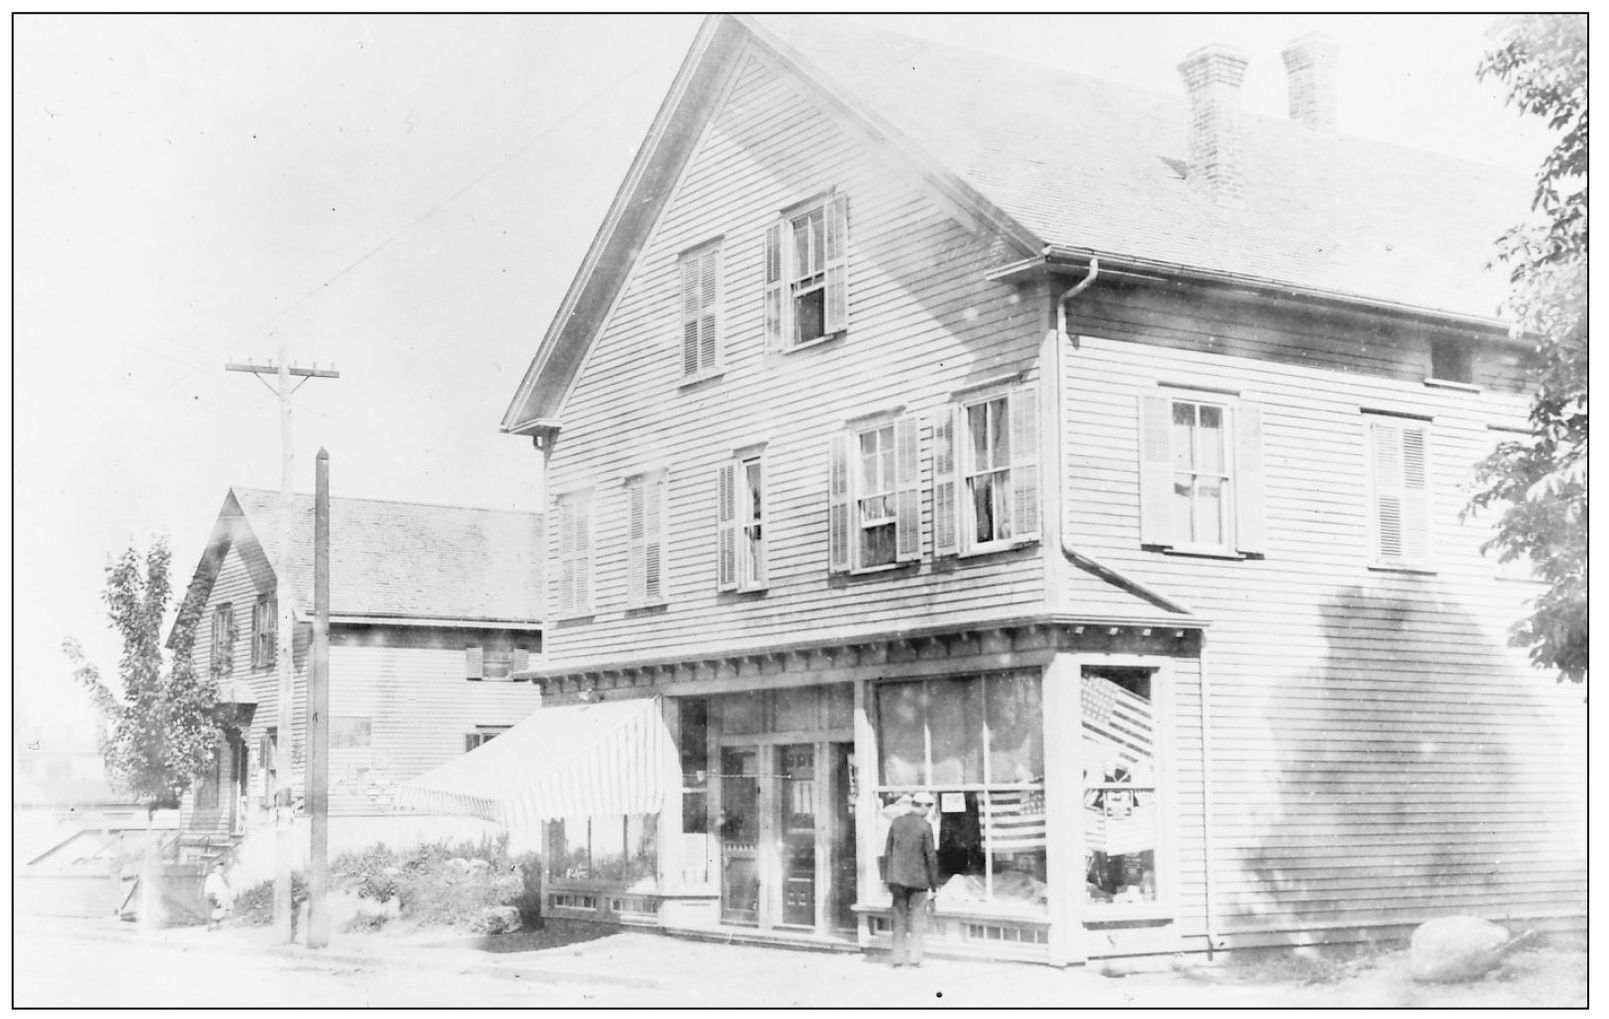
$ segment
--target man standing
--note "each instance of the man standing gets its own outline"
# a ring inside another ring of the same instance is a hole
[[[886,879],[892,898],[892,963],[896,968],[903,965],[922,966],[924,951],[925,905],[929,893],[937,888],[938,878],[937,860],[932,829],[926,817],[934,802],[932,795],[924,791],[910,798],[907,811],[892,820],[884,853],[888,863]]]

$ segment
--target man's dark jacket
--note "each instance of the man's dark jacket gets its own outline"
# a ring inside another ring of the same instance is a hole
[[[885,853],[887,860],[886,883],[913,888],[936,889],[938,882],[938,868],[932,829],[926,818],[914,813],[908,813],[893,819],[888,835]]]

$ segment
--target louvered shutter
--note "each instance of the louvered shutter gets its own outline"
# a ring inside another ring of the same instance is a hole
[[[665,502],[668,485],[667,479],[661,476],[654,479],[643,495],[644,511],[644,579],[643,598],[645,603],[657,603],[664,600],[664,542]]]
[[[478,680],[484,679],[483,648],[478,645],[465,647],[465,675],[467,679]]]
[[[466,753],[475,749],[480,745],[481,739],[479,733],[467,733],[464,737],[464,749]]]
[[[699,350],[699,371],[712,372],[718,367],[719,349],[717,333],[718,322],[719,258],[720,252],[718,248],[707,251],[701,259],[700,283]]]
[[[572,529],[575,551],[575,568],[573,573],[574,599],[573,608],[578,612],[588,612],[592,603],[592,554],[590,493],[577,497],[573,512]]]
[[[1431,509],[1427,456],[1428,434],[1426,427],[1405,426],[1401,429],[1403,474],[1402,483],[1402,529],[1404,558],[1414,563],[1427,564],[1430,558]]]
[[[848,330],[848,195],[836,194],[829,200],[826,212],[825,291],[825,332],[829,335]]]
[[[789,347],[792,330],[792,306],[789,293],[791,253],[791,226],[787,220],[779,220],[768,227],[765,236],[763,273],[765,316],[765,343],[767,351],[780,351]]]
[[[574,605],[574,576],[576,567],[574,555],[574,509],[572,497],[561,497],[555,500],[556,534],[557,544],[556,557],[558,566],[553,585],[554,589],[555,615],[561,617],[569,615]]]
[[[831,436],[829,452],[829,497],[828,532],[829,571],[834,572],[845,572],[851,569],[851,503],[849,464],[850,456],[850,433],[842,432]]]
[[[921,558],[920,477],[918,418],[907,415],[895,420],[894,428],[896,488],[895,493],[895,514],[896,560],[902,562],[916,561]]]
[[[1235,457],[1232,481],[1236,521],[1236,549],[1243,554],[1262,555],[1266,550],[1266,519],[1265,515],[1262,422],[1260,406],[1240,405],[1234,409],[1232,422],[1235,436]]]
[[[1173,485],[1173,467],[1169,440],[1172,420],[1172,400],[1164,395],[1142,395],[1139,404],[1140,463],[1139,467],[1141,544],[1149,546],[1171,546],[1174,542]]]
[[[717,521],[718,525],[717,572],[717,588],[723,592],[737,589],[737,495],[736,491],[737,475],[740,466],[735,460],[721,464],[717,469]]]
[[[939,408],[934,418],[933,477],[934,555],[955,555],[959,553],[958,493],[959,487],[955,438],[958,430],[961,407],[954,405]]]
[[[681,261],[682,292],[682,368],[684,376],[693,376],[700,372],[700,332],[701,258],[691,257]]]
[[[514,648],[511,654],[511,673],[523,671],[529,667],[529,653],[527,649],[523,648]]]
[[[1011,516],[1012,536],[1014,540],[1035,540],[1040,532],[1039,469],[1039,412],[1037,384],[1029,383],[1016,388],[1011,392],[1008,404],[1011,450]]]
[[[642,479],[634,479],[626,485],[628,527],[627,570],[627,604],[631,607],[643,605],[646,599],[647,574],[646,551],[646,491]]]
[[[1373,477],[1376,554],[1379,559],[1394,561],[1404,557],[1403,512],[1401,429],[1385,422],[1373,421],[1370,425],[1372,440]]]

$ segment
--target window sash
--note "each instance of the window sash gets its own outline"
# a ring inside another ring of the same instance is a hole
[[[1226,405],[1174,398],[1171,402],[1171,425],[1174,494],[1177,508],[1176,525],[1180,531],[1178,546],[1227,549],[1233,546],[1233,481],[1229,456],[1229,412]],[[1209,412],[1215,412],[1217,428],[1209,428],[1205,422]],[[1206,493],[1215,489],[1218,495],[1214,503]],[[1181,410],[1187,415],[1187,420],[1180,421]]]
[[[211,673],[215,676],[227,676],[233,674],[233,647],[236,636],[233,619],[233,607],[230,602],[215,607],[212,626]]]
[[[963,405],[962,423],[964,433],[962,445],[963,478],[967,496],[963,501],[965,520],[963,532],[972,548],[1008,541],[1012,539],[1012,462],[1009,420],[1009,398],[1003,395]]]
[[[761,458],[755,457],[738,461],[736,477],[738,482],[737,521],[737,582],[739,590],[754,590],[765,587],[764,507],[764,473]]]

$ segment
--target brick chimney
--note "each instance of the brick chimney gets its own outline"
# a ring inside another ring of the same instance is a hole
[[[1233,204],[1242,194],[1240,158],[1240,88],[1248,61],[1239,51],[1220,44],[1212,44],[1191,52],[1178,67],[1186,88],[1190,109],[1188,137],[1188,180],[1221,204]]]
[[[1288,74],[1289,112],[1291,118],[1317,131],[1333,134],[1336,128],[1336,68],[1338,47],[1334,40],[1320,33],[1312,33],[1294,40],[1282,52]]]

